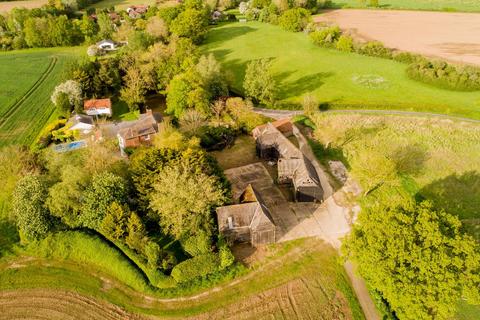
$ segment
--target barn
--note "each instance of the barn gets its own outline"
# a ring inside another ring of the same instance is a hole
[[[240,198],[240,203],[228,206],[220,207],[216,209],[218,221],[219,231],[228,239],[232,241],[243,242],[249,242],[254,246],[272,243],[276,242],[276,226],[273,220],[271,213],[258,193],[251,185],[248,185]]]

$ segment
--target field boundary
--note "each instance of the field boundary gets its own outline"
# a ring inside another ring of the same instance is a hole
[[[51,73],[58,62],[58,58],[54,56],[51,59],[50,63],[46,69],[25,94],[21,98],[11,105],[5,114],[1,116],[0,123],[0,128],[2,128],[4,124],[8,121],[15,112],[25,101],[27,99],[36,91]]]

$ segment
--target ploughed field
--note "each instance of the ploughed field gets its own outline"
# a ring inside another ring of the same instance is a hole
[[[0,1],[0,14],[3,13],[8,12],[14,8],[25,8],[29,9],[38,8],[48,3],[48,0],[22,0],[20,1]]]
[[[44,49],[40,50],[28,50],[0,53],[0,109],[0,147],[11,144],[20,144],[29,145],[34,141],[41,130],[55,113],[55,108],[50,99],[53,89],[62,81],[62,72],[71,52],[65,49]]]
[[[343,29],[349,31],[354,37],[366,40],[378,40],[388,47],[397,49],[450,60],[455,62],[476,64],[480,64],[480,18],[480,14],[468,13],[426,12],[381,10],[333,10],[316,16],[314,20],[318,22],[325,22],[338,25]]]
[[[480,119],[480,92],[457,92],[438,88],[409,79],[405,71],[408,65],[386,59],[364,56],[315,46],[306,34],[287,32],[277,26],[256,22],[224,24],[212,29],[208,34],[203,49],[205,53],[213,53],[223,66],[232,73],[234,90],[243,94],[243,81],[247,64],[254,59],[269,58],[272,62],[272,71],[278,84],[278,102],[275,108],[299,108],[304,94],[313,93],[325,108],[338,109],[372,109],[422,111],[455,115]]]

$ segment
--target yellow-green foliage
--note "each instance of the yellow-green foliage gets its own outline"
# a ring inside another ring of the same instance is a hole
[[[383,197],[390,202],[395,198],[405,193],[433,200],[439,206],[463,219],[480,218],[480,126],[474,123],[460,122],[436,118],[361,115],[319,114],[313,118],[316,125],[315,137],[331,150],[339,150],[343,152],[353,173],[360,181],[364,188],[379,187],[375,192],[375,199]],[[365,170],[379,163],[390,163],[390,172],[385,179],[383,175],[378,179],[378,172],[367,175]],[[388,184],[395,188],[385,188],[384,179],[388,180]],[[393,171],[394,179],[390,175]]]

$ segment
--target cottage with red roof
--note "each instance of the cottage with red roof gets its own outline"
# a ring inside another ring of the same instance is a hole
[[[108,97],[104,99],[95,99],[85,100],[84,103],[84,112],[88,115],[105,115],[109,117],[113,116],[112,115],[112,110],[111,101]]]

